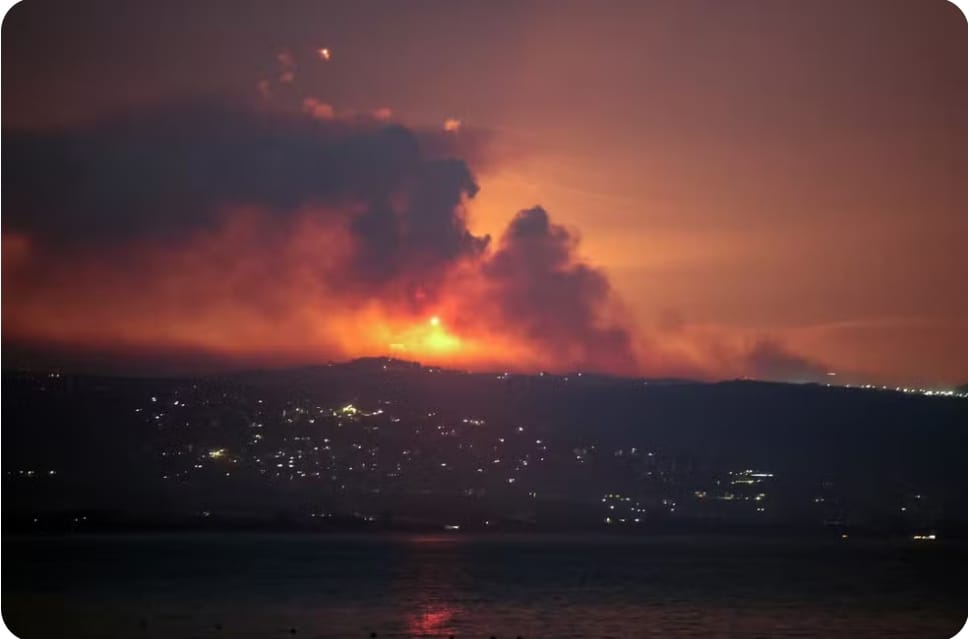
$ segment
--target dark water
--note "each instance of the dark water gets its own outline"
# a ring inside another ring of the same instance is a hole
[[[943,543],[702,538],[392,536],[355,537],[213,534],[117,537],[3,538],[2,607],[7,626],[21,637],[371,637],[527,637],[918,637],[948,639],[962,627],[968,614],[968,549]]]

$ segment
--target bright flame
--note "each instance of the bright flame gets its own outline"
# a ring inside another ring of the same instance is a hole
[[[459,349],[461,345],[461,340],[457,337],[443,331],[439,331],[427,336],[423,343],[429,351],[439,353],[453,352]]]
[[[395,331],[388,326],[390,334],[389,346],[393,350],[406,351],[418,357],[425,356],[455,355],[466,350],[471,346],[460,337],[448,331],[444,326],[439,316],[435,315],[428,319],[426,323],[413,324]]]
[[[449,118],[444,121],[443,130],[449,132],[455,132],[459,130],[461,126],[461,121],[457,119],[453,118]]]
[[[337,274],[352,254],[343,229],[330,227],[323,209],[308,209],[293,216],[291,228],[281,233],[260,210],[238,208],[219,229],[197,235],[176,246],[147,246],[140,250],[134,267],[120,271],[109,262],[93,258],[69,265],[43,266],[46,279],[38,290],[36,248],[24,237],[3,233],[4,283],[21,303],[4,314],[4,328],[22,339],[114,350],[130,349],[134,363],[162,352],[198,351],[210,357],[213,366],[247,366],[251,362],[269,366],[297,365],[321,360],[392,354],[429,365],[470,369],[523,371],[554,368],[556,354],[537,348],[516,332],[500,327],[479,302],[487,291],[463,270],[441,288],[427,312],[415,316],[409,305],[376,299],[361,300],[321,284],[318,273]],[[212,296],[213,289],[228,279],[249,281],[251,288],[225,297]],[[110,305],[90,305],[91,298],[118,300]],[[274,254],[271,270],[263,265],[267,250]],[[155,313],[142,313],[149,302]]]
[[[331,58],[331,51],[327,48],[318,48],[318,54],[319,58],[325,61],[329,61]]]

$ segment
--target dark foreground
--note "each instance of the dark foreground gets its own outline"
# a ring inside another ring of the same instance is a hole
[[[916,637],[948,639],[962,627],[968,614],[968,547],[943,542],[700,537],[382,536],[256,535],[214,534],[188,535],[3,537],[2,607],[5,624],[20,637],[374,637],[451,637]]]

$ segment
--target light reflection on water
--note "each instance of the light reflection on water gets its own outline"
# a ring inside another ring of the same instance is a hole
[[[408,613],[408,632],[413,638],[451,636],[455,634],[455,627],[451,624],[456,608],[438,604],[437,608],[425,608],[416,613]]]
[[[963,624],[968,608],[968,585],[961,577],[968,566],[964,547],[761,540],[574,538],[474,538],[460,535],[340,538],[319,536],[210,535],[3,540],[3,610],[5,622],[21,637],[264,637],[359,638],[502,637],[845,637],[951,637]]]
[[[453,600],[455,593],[457,571],[459,570],[459,553],[455,552],[460,539],[453,535],[418,535],[405,539],[406,547],[413,546],[405,555],[403,570],[397,583],[398,588],[402,590],[406,613],[406,633],[413,638],[448,637],[458,634],[453,621],[459,615],[461,609]],[[428,550],[434,551],[435,562],[425,561]]]

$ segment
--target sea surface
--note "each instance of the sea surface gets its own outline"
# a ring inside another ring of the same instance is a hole
[[[398,535],[356,536],[212,533],[198,534],[20,537],[4,536],[2,544],[2,615],[8,627],[20,637],[71,637],[176,638],[183,637],[338,638],[401,637],[595,638],[678,637],[889,637],[949,639],[964,625],[968,612],[968,548],[939,540],[934,542],[698,537]]]

